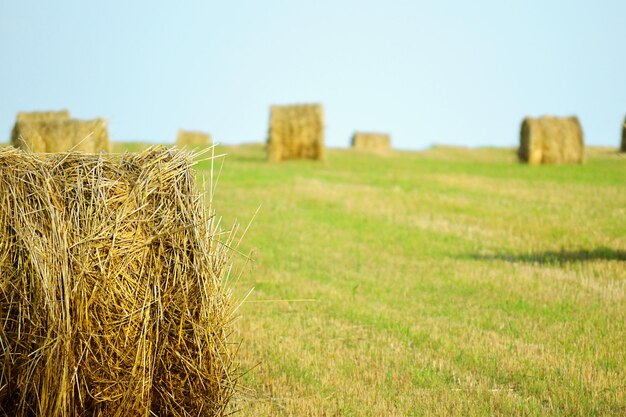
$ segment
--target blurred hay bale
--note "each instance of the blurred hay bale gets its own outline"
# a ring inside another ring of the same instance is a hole
[[[272,161],[278,161],[290,159],[307,159],[320,160],[324,159],[324,133],[323,110],[322,106],[318,104],[307,104],[301,105],[271,106],[268,145],[268,158]]]
[[[23,112],[18,112],[16,119],[18,121],[38,121],[61,120],[65,120],[70,119],[70,112],[66,109],[55,111],[45,111]]]
[[[197,191],[192,153],[158,147],[137,154],[105,155],[74,153],[40,155],[9,147],[0,150],[0,243],[0,346],[0,408],[6,416],[159,416],[223,415],[234,390],[234,358],[228,339],[233,311],[230,292],[225,290],[223,282],[230,255],[226,249],[233,239],[222,235],[218,243],[216,218],[205,210],[202,195]]]
[[[351,144],[352,148],[359,151],[378,153],[388,153],[391,149],[390,135],[382,133],[360,132],[355,132],[352,137]]]
[[[18,148],[33,152],[46,153],[65,152],[73,150],[89,153],[110,152],[110,142],[105,119],[83,120],[67,118],[65,113],[59,118],[33,117],[29,116],[25,118],[18,115],[12,134],[12,144]]]
[[[210,134],[202,132],[196,131],[189,131],[180,129],[177,135],[176,145],[181,148],[185,146],[189,147],[208,146],[212,145],[212,138]]]
[[[624,122],[622,125],[622,147],[620,148],[622,152],[626,152],[626,118],[624,118]]]
[[[528,117],[523,120],[520,133],[520,146],[518,152],[519,159],[523,162],[533,164],[583,163],[584,159],[584,143],[582,127],[577,117],[562,118],[549,116],[544,116],[539,118],[532,118]]]
[[[12,145],[18,148],[38,153],[42,153],[47,151],[47,142],[42,136],[41,128],[40,123],[47,123],[49,122],[27,121],[20,121],[18,120],[13,127],[12,136]]]
[[[18,112],[11,133],[11,142],[16,143],[18,139],[20,132],[18,128],[18,123],[31,122],[46,122],[54,120],[69,120],[70,116],[69,110],[59,110],[57,111],[45,111],[23,112]],[[36,141],[41,138],[34,138],[34,145],[41,147],[41,144]],[[45,152],[45,150],[41,150],[39,151],[33,150],[33,152]]]

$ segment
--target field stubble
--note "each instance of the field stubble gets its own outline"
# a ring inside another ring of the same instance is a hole
[[[626,159],[610,149],[590,149],[586,165],[531,167],[516,163],[514,150],[437,147],[424,152],[395,152],[386,158],[330,149],[327,162],[300,161],[267,165],[262,146],[220,148],[228,155],[217,186],[217,210],[228,224],[249,219],[261,207],[242,245],[253,254],[253,264],[241,257],[238,268],[244,272],[236,285],[242,295],[253,286],[255,290],[242,307],[238,328],[242,343],[239,357],[250,371],[241,381],[245,395],[233,405],[244,415],[342,416],[541,415],[582,416],[626,414],[626,291]]]

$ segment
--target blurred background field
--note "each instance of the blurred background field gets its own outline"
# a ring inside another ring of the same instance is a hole
[[[255,289],[241,308],[237,330],[242,343],[239,355],[248,373],[241,381],[245,396],[234,404],[245,415],[331,415],[364,416],[395,415],[559,415],[563,416],[620,415],[626,413],[626,308],[626,204],[625,159],[612,148],[590,148],[586,165],[532,167],[517,163],[514,149],[437,147],[421,152],[395,152],[385,157],[329,148],[326,162],[299,161],[268,165],[263,145],[217,146],[216,154],[227,153],[221,170],[221,159],[214,161],[216,174],[220,172],[214,203],[226,226],[238,220],[245,225],[261,206],[239,249],[253,258],[252,263],[240,255],[233,278],[244,272],[234,286],[242,297],[251,287]],[[210,160],[200,163],[200,175],[208,175]]]

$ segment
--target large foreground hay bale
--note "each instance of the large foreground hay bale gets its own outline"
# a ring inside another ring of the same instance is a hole
[[[50,153],[71,151],[75,150],[89,153],[110,152],[110,142],[106,123],[104,119],[84,120],[59,118],[55,119],[22,119],[18,117],[12,133],[12,144],[16,147],[33,152]]]
[[[215,218],[205,211],[203,200],[196,187],[191,153],[154,147],[138,154],[110,155],[90,155],[79,153],[39,155],[12,148],[0,149],[0,293],[0,367],[0,408],[5,416],[162,416],[221,415],[233,393],[234,358],[227,340],[233,310],[229,291],[224,290],[222,279],[228,258],[225,244],[217,241]]]
[[[518,153],[519,159],[530,164],[580,163],[584,162],[584,143],[582,127],[577,117],[560,118],[549,116],[544,116],[540,118],[525,118],[522,123],[520,135],[520,145]]]
[[[355,132],[352,137],[351,144],[352,148],[359,151],[379,153],[385,153],[390,151],[391,147],[390,135],[382,133],[360,132]]]
[[[290,159],[310,159],[319,160],[324,159],[324,132],[323,109],[319,104],[271,106],[268,145],[268,158],[272,161],[278,161]]]
[[[202,132],[196,131],[189,131],[180,129],[177,135],[176,145],[181,148],[186,146],[189,147],[208,146],[212,145],[212,139],[210,134]]]

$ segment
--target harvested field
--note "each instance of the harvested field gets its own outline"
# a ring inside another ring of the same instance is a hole
[[[625,415],[626,341],[626,160],[613,149],[588,148],[586,164],[546,165],[534,170],[516,162],[516,149],[438,148],[421,152],[395,151],[388,158],[329,148],[325,164],[267,164],[263,146],[218,147],[228,155],[219,183],[220,207],[225,223],[248,218],[261,206],[240,250],[254,253],[253,268],[246,267],[237,287],[241,293],[256,288],[242,308],[237,328],[244,340],[239,355],[245,368],[252,368],[240,382],[252,393],[236,402],[243,416],[612,416]]]
[[[323,108],[318,104],[272,106],[270,113],[268,148],[268,157],[270,161],[277,161],[293,159],[307,159],[320,160],[324,159],[324,131]]]
[[[2,314],[0,364],[0,409],[5,416],[160,416],[222,415],[235,389],[236,367],[230,334],[234,308],[229,291],[224,286],[232,242],[228,234],[220,234],[216,217],[205,208],[203,195],[197,190],[193,154],[157,147],[136,154],[94,155],[75,153],[38,155],[13,148],[0,149],[0,242],[0,310]]]

